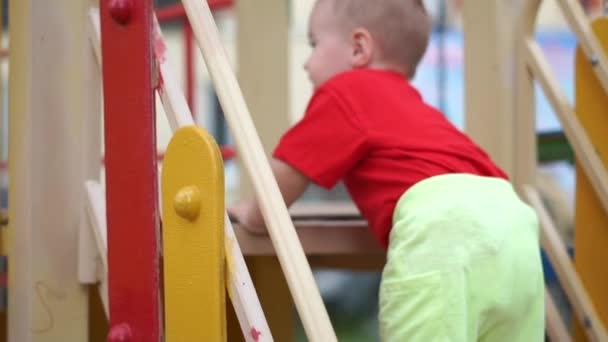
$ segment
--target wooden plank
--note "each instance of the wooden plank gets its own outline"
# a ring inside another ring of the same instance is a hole
[[[95,239],[92,219],[84,209],[79,230],[79,281],[84,284],[100,284],[96,286],[87,286],[89,295],[88,307],[89,315],[88,336],[90,342],[106,340],[108,329],[108,316],[107,265],[107,249],[100,255]],[[84,156],[86,179],[100,181],[101,139],[101,122],[102,118],[101,93],[101,62],[100,57],[95,55],[100,53],[99,35],[91,35],[95,32],[89,27],[85,31],[88,35],[89,42],[85,57],[87,66],[86,72],[87,80],[87,107],[83,116],[83,130],[88,138],[83,142],[85,154]],[[105,193],[102,193],[101,201],[103,206],[103,218],[105,222]],[[97,23],[97,31],[100,31],[99,10],[95,7]],[[102,267],[102,258],[106,258],[106,267]],[[98,1],[90,1],[93,6],[98,6]],[[104,233],[107,228],[103,225]],[[96,37],[95,42],[90,39]]]
[[[576,164],[576,195],[574,247],[575,255],[575,266],[596,307],[598,313],[604,324],[608,324],[608,268],[603,265],[603,260],[608,260],[608,212],[602,205],[596,188],[591,181],[591,177],[583,167],[577,155]],[[603,167],[608,167],[608,116],[605,111],[608,106],[608,98],[580,46],[576,51],[575,96],[576,113],[581,124],[593,144],[596,151],[602,158]],[[608,19],[604,17],[595,20],[592,25],[592,29],[597,36],[604,50],[608,49]],[[575,336],[577,340],[583,340],[581,330],[577,328]]]
[[[102,61],[101,60],[101,43],[100,36],[101,38],[101,33],[100,12],[98,7],[93,7],[89,9],[87,16],[88,16],[88,25],[87,29],[89,41],[96,60],[98,64],[99,70],[101,72]]]
[[[120,340],[119,336],[128,335],[131,341],[161,341],[162,331],[160,292],[159,222],[156,161],[154,93],[152,75],[153,67],[152,44],[152,20],[153,6],[152,1],[100,1],[102,62],[104,105],[106,192],[106,203],[108,231],[108,254],[110,321],[110,340]]]
[[[585,130],[581,125],[572,106],[569,102],[567,97],[560,89],[559,83],[551,71],[550,67],[544,56],[540,46],[534,40],[527,40],[527,57],[528,63],[535,78],[537,78],[560,120],[565,134],[575,153],[580,164],[587,175],[596,192],[605,211],[608,212],[608,172],[598,154],[597,149],[589,138]]]
[[[225,213],[223,164],[218,146],[210,135],[202,129],[194,126],[188,126],[176,131],[167,148],[162,169],[163,236],[164,308],[165,338],[169,341],[226,341],[225,283],[226,269],[224,222]]]
[[[316,219],[326,221],[330,219],[343,220],[351,219],[358,220],[362,220],[361,214],[353,202],[347,201],[298,201],[289,208],[289,212],[293,220],[312,220]]]
[[[517,60],[515,74],[516,79],[515,84],[516,92],[515,96],[514,131],[515,138],[514,143],[514,173],[511,178],[516,188],[520,193],[523,185],[528,184],[534,184],[537,173],[537,147],[536,116],[535,83],[528,67],[525,40],[534,38],[536,19],[541,0],[528,0],[518,4],[517,8],[520,12],[516,15],[519,19],[515,23],[518,33],[515,38],[515,51]]]
[[[84,56],[86,65],[85,75],[87,79],[86,97],[85,101],[86,107],[82,115],[82,132],[88,138],[83,141],[82,158],[85,169],[85,179],[94,182],[99,182],[101,173],[101,129],[102,112],[101,75],[100,62],[96,56],[99,51],[99,39],[91,41],[94,32],[90,32],[91,26],[84,24],[89,29],[84,32],[87,36],[89,43],[85,45],[87,50]],[[95,236],[92,229],[93,223],[83,204],[81,214],[79,228],[79,281],[84,284],[95,284],[99,279],[100,258],[104,258],[104,278],[107,273],[107,252],[104,248],[103,253],[96,247]],[[90,195],[85,183],[83,190],[87,199]],[[99,13],[97,9],[97,28],[99,31]],[[104,204],[103,218],[105,223],[105,203]],[[85,23],[90,23],[88,18],[84,18]],[[100,198],[105,202],[105,197]]]
[[[512,52],[515,32],[515,11],[517,7],[511,3],[506,4],[504,0],[489,0],[487,1],[465,1],[463,11],[464,52],[465,84],[465,130],[493,159],[505,172],[511,176],[515,174],[514,147],[516,143],[514,107],[515,91],[514,80],[510,72],[515,67],[516,57]]]
[[[233,304],[234,310],[239,322],[244,339],[249,342],[273,341],[273,336],[267,322],[255,289],[239,244],[227,214],[224,219],[226,226],[225,233],[226,237],[227,275],[227,279],[229,283],[227,287],[228,293]]]
[[[524,186],[524,192],[526,199],[535,210],[539,218],[541,229],[541,245],[547,254],[551,263],[556,271],[559,280],[574,310],[576,317],[583,323],[583,327],[588,338],[592,341],[602,342],[608,340],[608,335],[586,290],[576,272],[565,247],[550,216],[537,191],[533,188],[529,186]]]
[[[570,27],[576,35],[580,48],[586,57],[586,61],[591,67],[601,86],[607,94],[608,92],[608,60],[606,56],[605,50],[596,36],[582,7],[580,1],[574,0],[557,0],[562,12]],[[581,63],[583,60],[583,55],[580,55],[579,60]]]
[[[85,22],[80,14],[86,10],[84,1],[42,1],[25,0],[11,2],[10,11],[11,58],[10,63],[10,175],[11,186],[9,190],[10,213],[9,280],[9,341],[84,341],[87,337],[87,290],[78,283],[77,246],[77,225],[82,209],[84,170],[81,158],[84,136],[81,127],[87,88],[84,55],[80,51],[86,51]]]
[[[356,221],[320,221],[295,221],[299,238],[305,251],[308,256],[315,255],[348,255],[365,254],[369,253],[383,255],[386,253],[372,235],[365,221],[360,220]],[[264,256],[277,254],[273,247],[271,239],[267,236],[255,235],[249,233],[236,225],[235,232],[240,245],[245,255],[257,255]]]
[[[169,123],[172,131],[175,132],[178,128],[187,126],[194,125],[193,117],[185,97],[184,98],[182,87],[178,81],[172,68],[166,57],[166,47],[158,21],[154,18],[153,28],[154,42],[154,55],[157,65],[159,78],[159,82],[156,89],[160,97]]]
[[[564,322],[561,317],[557,307],[550,293],[545,288],[545,307],[546,313],[545,320],[546,332],[550,342],[569,342],[572,340],[567,328]]]
[[[100,283],[99,288],[100,297],[107,317],[109,314],[109,304],[107,288],[108,286],[108,268],[107,237],[107,226],[105,202],[105,193],[102,187],[98,182],[92,181],[85,182],[86,196],[85,209],[87,216],[88,226],[89,230],[93,236],[94,245],[98,262],[97,268],[96,281]]]
[[[291,301],[289,289],[280,265],[280,263],[276,256],[246,256],[247,266],[249,270],[269,325],[273,335],[276,341],[296,341],[296,329],[293,302]],[[228,331],[231,338],[237,334],[233,331]],[[239,339],[230,339],[230,341],[242,341]]]
[[[234,10],[238,22],[236,36],[236,59],[238,63],[237,77],[245,99],[266,155],[270,156],[274,148],[278,143],[281,136],[290,126],[289,114],[290,110],[289,103],[290,96],[289,37],[289,2],[282,0],[265,0],[263,5],[255,1],[236,1]],[[242,171],[239,180],[238,198],[248,198],[255,196],[252,182],[246,173]],[[236,159],[241,170],[245,168],[241,159]]]
[[[308,338],[313,341],[336,341],[336,337],[300,243],[269,165],[260,140],[257,134],[238,84],[229,64],[228,58],[220,40],[214,21],[208,6],[205,2],[187,0],[183,3],[205,61],[209,70],[229,125],[236,140],[242,158],[254,185],[269,232],[271,237]]]

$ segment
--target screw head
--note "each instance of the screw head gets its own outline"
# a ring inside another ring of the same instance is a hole
[[[109,11],[111,16],[115,21],[121,25],[127,25],[130,21],[132,16],[133,8],[132,4],[132,0],[109,0]]]
[[[107,342],[132,342],[132,334],[131,329],[129,325],[125,323],[121,323],[112,327],[109,332]]]
[[[173,205],[175,210],[179,216],[190,221],[196,220],[199,215],[200,211],[201,203],[201,194],[199,188],[195,186],[186,186],[178,191],[174,198]]]

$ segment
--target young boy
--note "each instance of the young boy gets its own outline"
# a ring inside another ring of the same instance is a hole
[[[342,179],[375,236],[387,249],[387,263],[384,268],[380,290],[380,328],[383,341],[541,341],[544,337],[544,288],[538,240],[537,220],[533,211],[521,202],[503,173],[479,147],[447,121],[441,113],[424,103],[419,93],[409,83],[427,47],[431,23],[421,0],[319,0],[315,5],[310,21],[310,41],[313,51],[305,67],[315,88],[304,118],[284,135],[274,153],[271,165],[285,201],[289,206],[302,194],[311,181],[328,189]],[[231,215],[252,232],[264,232],[263,220],[256,202],[252,201],[230,209]]]

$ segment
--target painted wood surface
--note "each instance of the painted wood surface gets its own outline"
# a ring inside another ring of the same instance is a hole
[[[163,207],[164,290],[166,341],[226,341],[225,293],[224,204],[224,182],[222,158],[219,149],[210,135],[203,130],[194,126],[188,126],[176,131],[168,146],[163,164],[162,181]]]
[[[597,309],[600,319],[608,325],[608,268],[604,265],[608,257],[608,210],[602,205],[597,187],[593,186],[592,178],[582,165],[580,157],[576,155],[576,185],[575,238],[574,247],[575,265],[588,292]],[[594,149],[601,159],[601,166],[605,171],[608,166],[608,98],[594,72],[595,67],[583,53],[582,48],[578,48],[576,55],[575,96],[577,116],[589,137]],[[592,28],[605,52],[608,47],[608,18],[601,18],[593,21]],[[578,342],[584,340],[582,331],[579,326],[575,337]]]
[[[82,128],[88,89],[85,62],[87,47],[84,13],[88,2],[69,0],[45,1],[20,0],[11,2],[9,7],[11,44],[10,63],[10,129],[9,250],[9,341],[29,342],[62,341],[87,341],[87,289],[78,283],[77,244],[78,225],[84,197],[85,166],[82,159],[85,149],[83,141],[87,138]]]
[[[153,1],[117,1],[101,0],[100,7],[104,107],[107,223],[108,227],[108,254],[110,325],[109,341],[119,341],[127,337],[132,341],[160,341],[162,337],[159,266],[159,216],[157,200],[157,185],[153,69],[152,46],[151,47]]]

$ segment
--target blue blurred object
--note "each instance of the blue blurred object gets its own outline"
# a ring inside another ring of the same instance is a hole
[[[557,274],[544,250],[542,250],[541,254],[543,269],[544,273],[545,283],[549,284],[550,283],[555,283],[559,282],[558,279]],[[573,258],[574,253],[574,249],[572,247],[568,247],[567,250],[570,257]]]
[[[427,102],[438,108],[444,107],[443,113],[457,126],[462,129],[464,125],[464,60],[463,37],[462,33],[449,28],[444,28],[433,32],[428,50],[420,65],[413,82],[418,88]],[[574,95],[574,56],[576,45],[576,40],[574,34],[568,31],[543,31],[537,33],[537,39],[561,85],[565,93],[571,101]],[[537,88],[536,106],[537,110],[537,128],[539,132],[546,132],[561,131],[561,126],[543,93]]]

